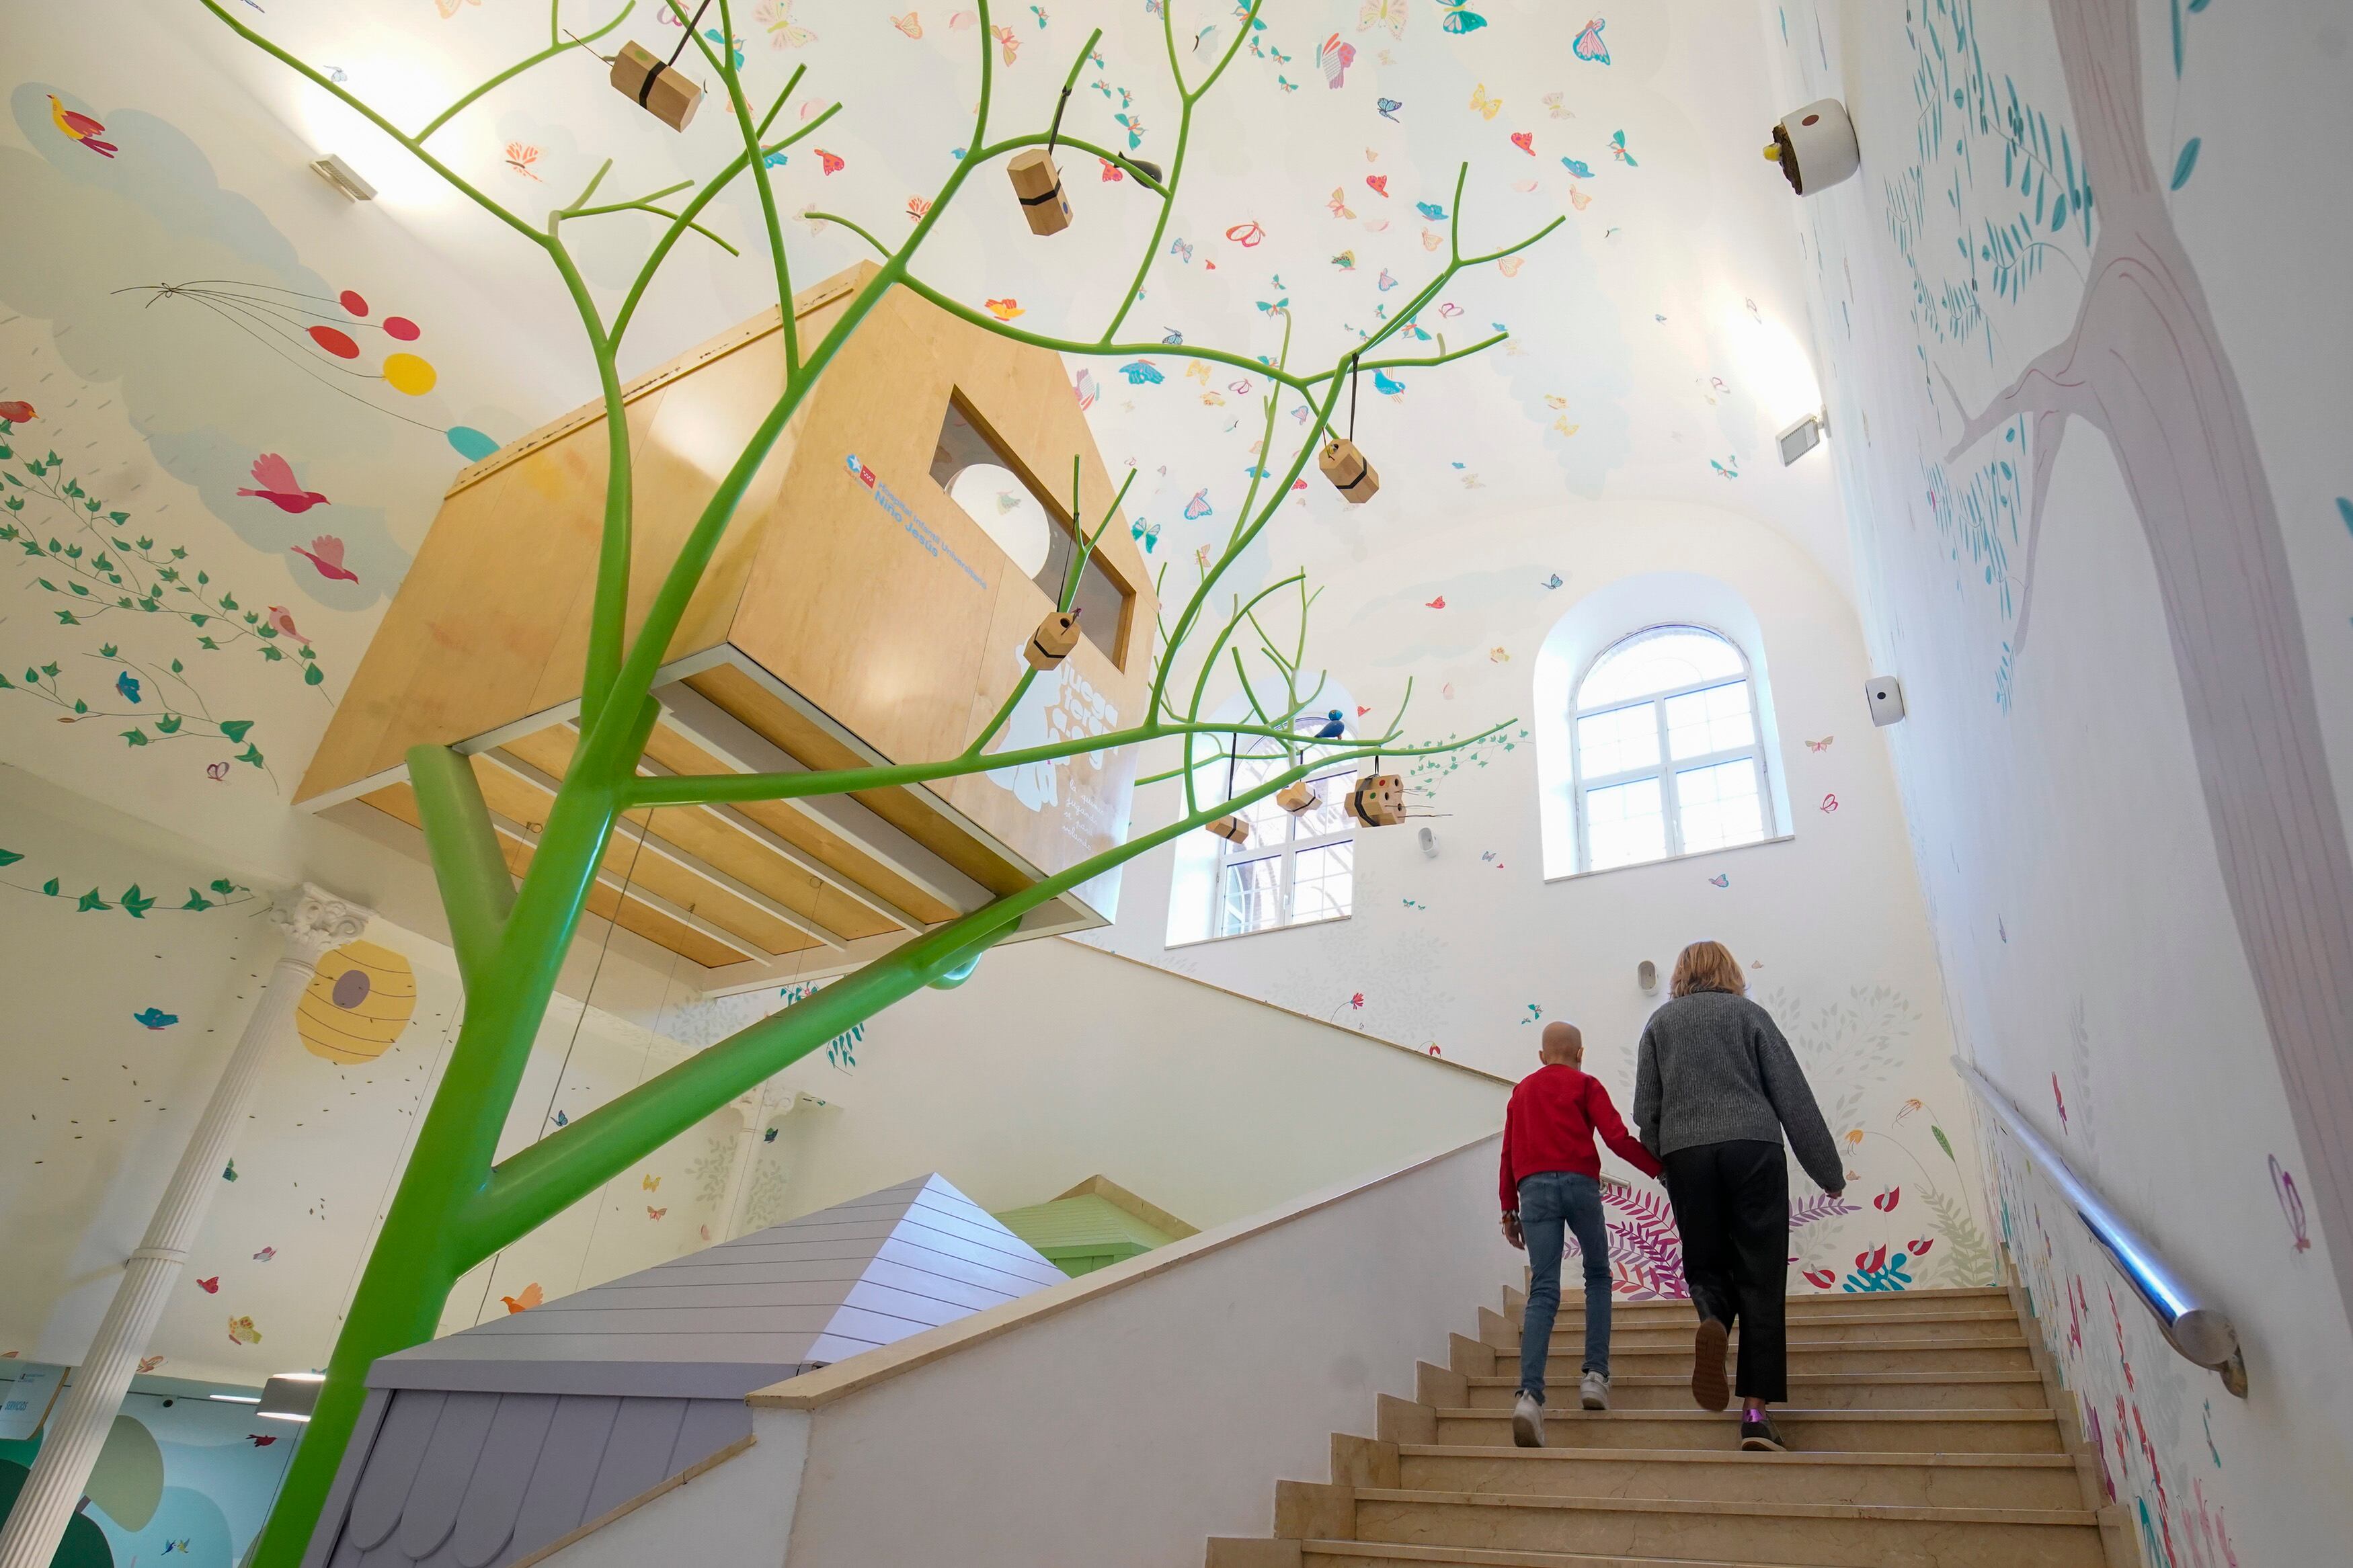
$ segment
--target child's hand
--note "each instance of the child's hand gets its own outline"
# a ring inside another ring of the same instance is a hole
[[[1503,1236],[1509,1245],[1517,1249],[1525,1249],[1525,1238],[1517,1215],[1506,1214],[1502,1216],[1501,1227]]]

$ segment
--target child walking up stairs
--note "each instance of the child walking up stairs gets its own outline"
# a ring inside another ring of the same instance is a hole
[[[1477,1340],[1453,1336],[1447,1367],[1418,1364],[1416,1400],[1379,1396],[1375,1437],[1334,1435],[1330,1482],[1277,1481],[1273,1540],[1212,1539],[1206,1568],[1398,1568],[1430,1564],[1512,1568],[2139,1568],[2118,1510],[2104,1504],[2097,1462],[2014,1291],[1980,1289],[1790,1297],[1788,1303],[1789,1404],[1775,1413],[1791,1452],[1740,1452],[1737,1414],[1694,1410],[1690,1392],[1694,1313],[1685,1300],[1617,1304],[1610,1410],[1588,1413],[1566,1401],[1547,1408],[1544,1448],[1514,1447],[1510,1423],[1518,1367],[1521,1292],[1506,1290],[1502,1312],[1481,1309]],[[1553,1375],[1575,1383],[1583,1307],[1566,1298],[1548,1348]]]

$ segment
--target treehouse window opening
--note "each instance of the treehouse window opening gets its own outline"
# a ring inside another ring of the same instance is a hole
[[[1755,843],[1767,837],[1772,811],[1751,675],[1741,649],[1717,633],[1694,626],[1653,626],[1618,641],[1597,658],[1576,690],[1573,717],[1576,795],[1583,870],[1599,870]]]
[[[1036,485],[957,394],[946,407],[931,466],[931,477],[1042,592],[1058,605],[1080,542],[1065,511]],[[1082,634],[1115,665],[1124,668],[1122,654],[1133,595],[1105,567],[1099,555],[1090,554],[1074,599]]]
[[[1338,762],[1309,776],[1317,803],[1294,815],[1271,795],[1235,813],[1250,828],[1247,843],[1220,842],[1211,931],[1217,936],[1234,936],[1346,917],[1353,912],[1354,825],[1342,807],[1358,770],[1354,759]],[[1321,715],[1295,721],[1303,739],[1286,752],[1271,750],[1281,742],[1238,737],[1243,746],[1270,747],[1269,754],[1239,756],[1228,764],[1229,797],[1251,790],[1303,762],[1313,760],[1322,749],[1305,741],[1327,722]]]

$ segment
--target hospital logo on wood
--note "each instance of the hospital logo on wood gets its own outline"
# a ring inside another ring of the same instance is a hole
[[[310,1053],[343,1066],[379,1058],[396,1040],[413,1016],[417,994],[415,975],[406,957],[366,941],[353,941],[324,954],[296,1007],[296,1031]]]

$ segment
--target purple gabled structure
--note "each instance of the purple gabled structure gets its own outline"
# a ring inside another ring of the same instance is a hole
[[[934,1173],[379,1360],[370,1371],[368,1398],[304,1560],[304,1568],[496,1568],[535,1555],[750,1436],[749,1392],[1066,1280],[1065,1274]]]

